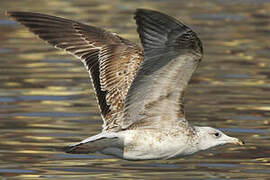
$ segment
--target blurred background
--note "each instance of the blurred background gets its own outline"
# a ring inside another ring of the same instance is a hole
[[[23,0],[0,0],[0,162],[0,179],[105,179],[188,179],[246,179],[250,178],[263,179],[269,179],[270,173],[270,138],[269,134],[270,100],[270,0],[264,0],[150,0],[146,1],[138,0],[75,0]],[[83,139],[100,131],[102,122],[92,88],[89,82],[88,74],[85,70],[81,62],[73,57],[53,48],[37,38],[24,27],[9,19],[5,15],[5,10],[39,12],[67,18],[105,28],[135,42],[140,43],[133,18],[135,8],[148,8],[161,11],[177,18],[197,32],[204,45],[204,59],[192,79],[185,98],[187,119],[194,125],[209,126],[220,128],[232,136],[236,136],[246,141],[246,146],[241,147],[230,145],[220,148],[216,148],[188,157],[175,160],[131,162],[97,154],[81,155],[66,154],[59,148]]]

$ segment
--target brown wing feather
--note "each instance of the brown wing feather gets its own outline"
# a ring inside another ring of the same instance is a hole
[[[111,112],[107,114],[106,118],[107,120],[105,126],[110,126],[115,124],[118,125],[119,123],[120,117],[119,111],[122,111],[124,104],[125,99],[129,88],[134,78],[138,68],[139,68],[143,59],[143,54],[141,50],[132,46],[128,46],[110,45],[102,48],[100,52],[100,78],[101,90],[108,92],[106,96],[107,103],[111,105]],[[115,122],[111,122],[115,120]]]
[[[7,12],[8,15],[28,28],[29,30],[57,48],[64,50],[78,57],[84,64],[89,73],[96,92],[98,102],[104,122],[104,130],[112,129],[119,124],[116,120],[123,109],[123,104],[129,88],[138,68],[143,60],[142,50],[136,45],[131,42],[103,29],[83,24],[75,21],[48,15],[38,13],[22,12]]]

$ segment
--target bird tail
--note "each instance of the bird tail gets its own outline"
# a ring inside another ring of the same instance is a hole
[[[84,154],[97,152],[101,152],[108,147],[119,146],[121,146],[121,143],[118,137],[108,136],[104,136],[103,134],[99,134],[94,136],[93,136],[86,139],[78,143],[65,147],[64,150],[66,153],[79,154]]]

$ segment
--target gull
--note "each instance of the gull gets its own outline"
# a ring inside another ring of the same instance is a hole
[[[66,153],[93,153],[98,152],[128,160],[170,159],[185,156],[220,145],[229,143],[243,145],[244,142],[235,137],[231,137],[219,130],[211,127],[191,126],[185,117],[183,101],[185,91],[188,83],[203,57],[202,43],[195,32],[176,19],[158,11],[143,9],[136,9],[135,18],[139,35],[143,48],[130,41],[123,38],[116,34],[97,27],[58,17],[38,13],[26,12],[7,12],[6,14],[26,27],[40,38],[57,48],[64,50],[80,59],[89,73],[103,120],[103,128],[102,132],[65,148]]]

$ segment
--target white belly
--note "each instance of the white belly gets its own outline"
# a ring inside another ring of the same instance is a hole
[[[159,132],[151,130],[129,130],[124,132],[124,145],[123,158],[126,159],[132,160],[155,159],[166,159],[181,155],[186,155],[185,153],[187,145],[188,137],[182,134],[180,135],[176,133],[170,133],[166,131],[162,132]]]

